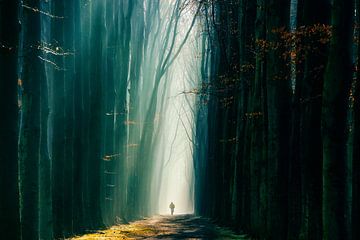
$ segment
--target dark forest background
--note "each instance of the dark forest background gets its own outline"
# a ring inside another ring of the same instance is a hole
[[[197,124],[197,142],[195,155],[196,173],[196,212],[228,223],[231,218],[232,225],[263,239],[359,239],[359,89],[359,46],[359,2],[347,0],[320,1],[258,0],[228,1],[207,1],[204,23],[209,29],[209,34],[205,35],[202,76],[203,84],[199,101],[207,103],[199,109]]]
[[[157,210],[148,198],[157,194],[150,185],[155,166],[151,160],[154,155],[153,146],[159,143],[159,126],[163,120],[159,115],[164,109],[167,72],[182,48],[194,26],[198,24],[201,66],[198,86],[183,93],[196,95],[195,124],[192,138],[195,178],[194,201],[196,214],[210,218],[260,239],[308,239],[341,240],[360,239],[360,137],[359,12],[360,2],[356,0],[191,0],[175,0],[169,9],[169,18],[161,18],[159,0],[109,0],[105,1],[71,0],[58,1],[36,0],[0,0],[0,237],[7,239],[56,239],[155,214]],[[179,37],[177,28],[184,11],[192,11],[193,18],[186,34]]]

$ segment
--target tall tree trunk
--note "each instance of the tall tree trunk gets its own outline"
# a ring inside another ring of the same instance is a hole
[[[39,201],[40,209],[39,218],[40,224],[39,228],[40,232],[40,239],[48,240],[53,239],[52,232],[53,228],[52,221],[52,198],[51,165],[48,148],[48,126],[49,114],[48,93],[49,93],[46,78],[41,84],[41,94],[41,117],[41,123],[40,150],[39,174],[40,174],[39,181],[40,179],[39,188]]]
[[[231,218],[231,211],[232,179],[234,174],[233,169],[232,155],[233,155],[236,142],[236,132],[232,131],[236,127],[237,105],[238,94],[237,90],[239,79],[239,63],[238,24],[239,4],[235,1],[230,1],[226,3],[219,4],[219,23],[221,27],[218,30],[220,53],[220,65],[218,75],[218,92],[222,92],[218,99],[221,105],[218,113],[221,117],[219,124],[218,140],[217,149],[219,156],[218,160],[219,164],[218,172],[220,173],[220,177],[217,182],[218,188],[217,203],[216,210],[221,210],[216,214],[222,222],[228,222]],[[236,9],[231,12],[230,9]]]
[[[353,202],[352,217],[352,239],[360,239],[360,230],[358,226],[360,225],[360,160],[359,162],[360,156],[360,86],[359,55],[358,54],[357,72],[358,70],[357,75],[355,91],[354,119],[353,138],[353,184],[352,189],[353,195],[353,199],[352,204]]]
[[[39,239],[39,171],[40,149],[40,131],[41,127],[40,110],[41,82],[45,80],[43,63],[40,59],[41,53],[41,25],[40,14],[32,9],[40,9],[40,0],[27,0],[22,3],[25,5],[23,14],[24,32],[23,53],[24,57],[22,77],[23,84],[22,101],[22,123],[20,137],[19,154],[21,167],[20,179],[21,195],[21,217],[22,235],[28,239]]]
[[[88,174],[88,202],[88,207],[87,211],[90,211],[91,228],[96,229],[103,226],[103,223],[101,215],[101,206],[100,202],[101,192],[101,184],[100,186],[101,175],[100,171],[102,162],[101,153],[101,144],[102,108],[102,103],[103,97],[102,95],[101,64],[98,60],[100,60],[102,55],[102,40],[99,36],[102,32],[103,3],[96,3],[91,3],[91,10],[92,14],[90,38],[91,40],[91,47],[93,55],[90,61],[90,76],[89,80],[90,100],[90,112],[89,116],[90,120],[89,125],[89,145],[90,149]]]
[[[360,228],[357,226],[360,226],[360,160],[359,162],[360,156],[360,37],[360,13],[359,15],[360,7],[360,0],[355,0],[356,14],[356,25],[355,23],[357,40],[356,67],[356,74],[354,100],[354,118],[353,139],[352,168],[353,172],[352,191],[353,196],[352,203],[352,239],[360,239]]]
[[[81,106],[82,110],[81,119],[81,153],[80,153],[82,157],[81,162],[81,181],[83,192],[82,201],[83,199],[82,221],[81,221],[83,229],[88,229],[92,228],[91,222],[92,222],[90,214],[91,214],[90,205],[90,191],[92,187],[89,183],[90,169],[90,122],[90,80],[91,74],[90,70],[92,66],[89,60],[92,56],[91,45],[91,8],[92,4],[89,3],[80,5],[81,13],[81,55],[80,53],[81,58],[79,59],[82,64],[81,67],[81,85],[82,95]]]
[[[85,147],[82,142],[84,129],[83,120],[85,116],[84,111],[84,102],[83,97],[84,93],[83,86],[83,71],[84,67],[82,63],[83,58],[82,49],[82,40],[81,36],[82,32],[81,25],[81,19],[80,2],[76,1],[74,4],[74,33],[76,40],[74,46],[75,69],[76,69],[74,85],[74,92],[76,93],[74,97],[74,120],[75,124],[74,126],[75,130],[74,135],[74,151],[73,174],[73,180],[74,184],[73,189],[73,227],[76,232],[82,231],[84,227],[84,195],[85,191],[84,184],[84,172],[85,172],[83,163],[86,161],[84,151]]]
[[[289,205],[288,226],[288,239],[290,240],[299,238],[301,226],[302,208],[302,194],[303,190],[302,179],[302,163],[300,160],[300,134],[301,130],[300,123],[300,108],[301,90],[304,67],[303,61],[299,61],[296,57],[292,58],[291,69],[293,89],[292,104],[291,115],[292,113],[291,126],[291,131],[289,167],[289,194],[288,201]],[[302,16],[304,1],[306,0],[291,0],[292,6],[290,13],[290,17],[291,31],[295,31],[295,33],[302,24],[303,16]],[[296,51],[298,46],[292,43],[291,50],[299,55]]]
[[[64,183],[65,154],[65,129],[64,125],[65,121],[65,115],[64,104],[65,100],[64,85],[64,73],[65,75],[64,57],[62,54],[62,49],[64,49],[64,19],[53,18],[52,21],[52,38],[55,44],[58,55],[55,55],[53,60],[59,68],[54,71],[54,78],[52,86],[53,107],[52,114],[53,123],[52,154],[52,170],[53,189],[52,193],[53,197],[53,212],[54,234],[54,238],[59,238],[64,236],[64,222],[65,224],[64,215],[65,208],[64,201],[64,193],[66,190]],[[64,16],[64,1],[55,1],[53,4],[53,13],[57,16]]]
[[[0,111],[2,115],[0,119],[0,163],[1,167],[0,174],[0,190],[1,194],[0,203],[0,236],[7,238],[20,239],[19,191],[18,178],[18,151],[19,123],[18,119],[19,115],[18,98],[18,68],[19,30],[19,21],[18,17],[19,5],[19,1],[15,0],[8,0],[0,2],[0,73],[1,77],[0,84]]]
[[[73,204],[74,194],[78,194],[73,190],[75,182],[73,181],[74,157],[74,124],[75,126],[74,117],[74,100],[75,96],[74,87],[74,82],[79,79],[75,79],[75,60],[73,55],[66,55],[64,59],[64,67],[65,71],[64,78],[64,100],[63,104],[64,108],[64,162],[65,160],[64,169],[64,184],[65,188],[63,193],[64,197],[64,230],[65,236],[70,236],[74,233],[73,220]],[[74,46],[75,42],[74,37],[75,32],[74,29],[74,8],[75,0],[66,0],[64,3],[64,12],[66,16],[64,19],[64,42],[63,47],[65,52],[75,53]]]
[[[305,239],[322,239],[322,150],[321,127],[321,118],[323,82],[324,74],[327,58],[327,50],[328,46],[319,42],[320,35],[302,39],[304,46],[305,51],[304,56],[303,73],[302,79],[298,79],[297,86],[300,93],[299,99],[300,109],[300,121],[299,150],[298,154],[300,159],[301,185],[302,199],[301,236]],[[304,26],[309,31],[316,28],[315,24],[324,24],[326,27],[329,23],[330,5],[328,0],[317,1],[316,3],[309,0],[303,0],[299,13],[299,25]],[[321,14],[317,13],[317,9],[322,9]]]
[[[254,76],[250,75],[246,83],[249,85],[250,90],[248,104],[248,111],[243,115],[247,120],[247,135],[250,142],[245,146],[249,147],[248,156],[244,155],[244,161],[250,161],[251,176],[250,185],[251,186],[250,193],[251,198],[250,202],[251,208],[251,226],[251,233],[261,236],[263,235],[266,223],[266,195],[264,194],[266,190],[266,174],[267,168],[265,160],[266,158],[267,145],[265,137],[266,132],[265,127],[267,117],[265,111],[266,97],[265,90],[266,62],[264,58],[264,52],[260,46],[256,46],[256,41],[265,40],[265,1],[257,1],[257,7],[255,19],[250,22],[246,22],[249,33],[246,34],[248,39],[244,47],[249,52],[249,46],[254,46],[256,49],[256,56],[254,62],[248,55],[248,59],[244,66],[244,69],[251,72],[251,68],[254,68]],[[251,39],[250,31],[254,31],[255,37],[255,41],[251,43],[254,39]],[[251,77],[254,77],[255,81],[251,81]],[[256,3],[247,3],[251,5]],[[249,56],[252,53],[248,52]]]
[[[54,67],[53,65],[45,63],[45,74],[46,80],[41,82],[40,96],[41,104],[40,108],[41,108],[40,116],[41,118],[40,155],[39,170],[39,203],[40,207],[39,216],[39,238],[44,240],[53,239],[53,234],[52,201],[52,182],[51,175],[52,171],[51,166],[51,161],[49,151],[51,145],[49,140],[51,139],[51,124],[49,127],[49,118],[51,97],[50,95],[51,83]],[[42,41],[46,42],[50,42],[51,34],[51,18],[41,15],[41,29]],[[49,2],[41,1],[41,8],[43,12],[51,12],[51,3]],[[51,59],[52,55],[44,51],[41,57],[45,59]]]
[[[114,50],[116,43],[117,24],[115,24],[116,18],[115,19],[116,7],[115,2],[108,1],[106,4],[106,15],[105,22],[107,34],[105,42],[105,56],[104,58],[106,66],[106,79],[104,82],[104,110],[106,114],[106,118],[104,121],[104,143],[103,150],[105,155],[110,157],[103,158],[104,162],[104,167],[103,172],[112,172],[115,167],[115,163],[120,157],[114,147],[114,119],[115,115],[114,111],[115,95],[114,83],[115,75],[114,77],[115,65],[114,60],[116,52]],[[116,186],[115,185],[114,176],[109,174],[103,174],[103,194],[102,199],[104,223],[108,225],[115,223],[114,200],[114,194]]]
[[[140,142],[140,136],[141,132],[140,125],[139,107],[140,105],[138,100],[140,96],[139,95],[141,84],[141,68],[144,56],[144,48],[145,36],[143,39],[142,37],[138,38],[137,36],[143,36],[145,29],[145,13],[143,7],[140,7],[140,4],[143,4],[142,1],[137,1],[137,11],[135,11],[131,24],[135,25],[135,23],[139,24],[138,27],[132,27],[132,35],[131,54],[130,73],[129,78],[130,82],[129,111],[129,121],[134,122],[134,124],[129,125],[129,140],[128,144],[135,144]],[[134,208],[135,201],[134,196],[135,190],[133,189],[134,185],[134,171],[132,171],[129,178],[128,182],[127,191],[127,205],[129,206],[125,215],[127,218],[135,207]],[[136,158],[137,148],[129,148],[128,153],[127,159],[128,165],[127,164],[128,169],[134,169],[135,165],[134,162]],[[150,10],[148,10],[147,14],[150,15]],[[153,2],[149,2],[149,5],[153,4]]]
[[[323,148],[323,240],[327,240],[348,239],[345,224],[347,220],[345,203],[346,183],[346,150],[347,130],[346,123],[347,116],[349,88],[352,77],[352,42],[353,0],[334,0],[332,3],[332,14],[331,18],[332,32],[328,62],[325,73],[323,93],[322,124]]]
[[[286,225],[287,219],[287,200],[289,143],[289,137],[290,133],[289,128],[290,110],[289,112],[290,94],[290,77],[289,70],[286,59],[284,59],[282,54],[287,50],[283,46],[271,48],[266,56],[267,65],[266,72],[268,120],[268,201],[268,231],[271,235],[270,239],[286,239],[287,233],[287,229]],[[282,29],[289,30],[290,1],[285,0],[271,0],[266,2],[267,10],[266,20],[267,36],[268,43],[279,43],[281,40],[278,30]]]
[[[49,126],[49,91],[49,84],[53,71],[53,65],[45,65],[45,79],[41,82],[40,95],[41,106],[40,107],[40,119],[41,123],[40,132],[40,150],[39,173],[39,206],[40,204],[39,213],[39,238],[41,239],[48,240],[53,239],[53,233],[52,202],[52,192],[51,169],[51,160],[49,154],[49,139],[50,135]],[[50,33],[50,18],[42,16],[42,40],[49,43]],[[42,11],[50,12],[51,6],[50,2],[41,2]],[[51,55],[43,52],[41,57],[45,59],[50,59]]]

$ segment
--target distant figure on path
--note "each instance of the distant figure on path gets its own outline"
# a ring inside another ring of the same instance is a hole
[[[171,210],[171,215],[173,215],[175,206],[173,202],[171,202],[169,206],[169,207]]]

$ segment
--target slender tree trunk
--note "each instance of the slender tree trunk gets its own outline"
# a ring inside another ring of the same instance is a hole
[[[349,88],[352,77],[352,45],[353,1],[349,0],[334,0],[332,3],[332,14],[331,18],[332,30],[328,62],[325,74],[323,93],[322,124],[323,148],[323,240],[327,240],[348,239],[345,224],[349,216],[346,215],[345,199],[346,187],[346,150],[347,130],[346,123],[347,116]]]
[[[65,72],[64,57],[61,52],[64,48],[64,19],[56,19],[52,19],[52,37],[59,54],[55,56],[53,61],[57,64],[58,68],[54,72],[54,80],[52,85],[53,105],[52,117],[53,121],[52,155],[52,160],[53,200],[53,212],[54,234],[54,238],[59,238],[64,236],[64,223],[65,225],[64,212],[66,207],[64,204],[64,193],[69,186],[65,186],[65,182],[64,172],[66,159],[65,158],[65,115],[64,104],[65,100],[64,79]],[[55,1],[53,4],[53,13],[57,16],[65,16],[64,5],[64,1]]]
[[[355,95],[354,116],[354,127],[353,132],[354,130],[353,151],[353,183],[352,190],[353,194],[352,225],[352,230],[353,234],[352,239],[360,239],[360,231],[358,226],[360,225],[360,167],[360,160],[359,162],[360,156],[360,87],[359,64],[358,66],[358,70],[357,74]]]
[[[258,7],[254,19],[249,18],[253,23],[246,22],[248,30],[246,35],[248,39],[244,47],[248,52],[249,50],[249,46],[254,46],[257,54],[253,62],[249,51],[248,54],[248,61],[244,66],[245,71],[251,71],[254,67],[254,76],[248,76],[247,84],[249,84],[250,90],[248,104],[248,110],[244,116],[247,120],[248,136],[250,142],[246,145],[250,148],[248,151],[248,156],[244,156],[244,160],[248,159],[251,163],[251,219],[251,233],[262,236],[264,227],[266,223],[266,216],[265,212],[266,206],[266,198],[264,194],[266,187],[265,173],[267,168],[265,161],[267,145],[265,141],[265,126],[266,116],[264,107],[266,102],[265,94],[264,90],[266,66],[263,51],[260,46],[255,46],[255,41],[261,40],[265,39],[265,1],[258,1],[257,3]],[[255,39],[251,39],[250,31],[254,31]],[[251,81],[251,77],[254,77],[255,81]],[[256,3],[247,3],[252,4]]]
[[[90,162],[90,116],[90,80],[91,74],[90,70],[92,66],[89,60],[92,56],[91,45],[91,3],[80,4],[81,14],[81,57],[79,63],[81,63],[81,87],[82,93],[81,106],[82,110],[81,119],[81,155],[82,157],[80,166],[82,179],[81,180],[83,192],[82,201],[83,199],[82,222],[81,220],[83,229],[89,229],[93,228],[91,224],[92,220],[90,214],[91,214],[90,201],[90,191],[92,187],[89,183],[90,173],[89,173],[91,165]]]
[[[0,111],[2,114],[0,120],[0,163],[1,167],[0,172],[0,190],[1,194],[0,203],[0,236],[6,238],[21,239],[20,228],[19,197],[18,168],[18,151],[19,129],[19,123],[18,119],[19,115],[18,98],[18,59],[19,33],[20,29],[18,16],[19,6],[19,1],[15,0],[7,0],[0,3],[0,73],[1,77],[0,84]]]
[[[136,37],[143,34],[145,29],[144,15],[144,11],[143,7],[140,7],[141,1],[138,1],[137,11],[134,14],[133,19],[131,24],[135,25],[135,23],[139,24],[138,28],[132,27],[133,44],[132,42],[131,47],[131,60],[130,67],[131,65],[130,78],[130,86],[129,109],[129,120],[135,123],[129,126],[129,144],[135,144],[140,142],[140,133],[141,131],[140,126],[139,105],[140,105],[138,100],[140,96],[139,92],[141,85],[140,81],[141,79],[141,66],[143,61],[144,49],[144,45],[145,39]],[[135,191],[133,188],[134,183],[133,182],[134,177],[132,172],[128,181],[127,194],[127,202],[130,209],[127,209],[125,217],[128,217],[132,211],[131,208],[135,208],[133,204],[135,204],[134,199],[134,195]],[[128,169],[133,169],[135,166],[134,162],[136,158],[137,149],[133,148],[129,148],[127,161],[128,163]],[[151,14],[149,9],[147,14]]]
[[[41,82],[40,96],[41,104],[41,110],[40,114],[41,120],[40,155],[39,170],[39,203],[40,207],[39,216],[39,238],[44,240],[53,239],[53,228],[52,205],[52,177],[51,160],[49,152],[51,146],[50,142],[51,136],[51,124],[49,127],[51,94],[51,83],[53,74],[54,66],[50,64],[45,64],[45,80]],[[51,34],[51,18],[41,15],[41,40],[47,43],[50,42]],[[41,1],[41,8],[43,12],[51,12],[52,3]],[[51,59],[51,54],[44,51],[41,56],[44,59]]]
[[[327,58],[327,51],[328,45],[319,43],[320,36],[315,36],[303,39],[303,43],[308,50],[304,52],[303,74],[302,79],[298,79],[297,87],[299,88],[300,94],[299,105],[300,103],[300,124],[299,155],[301,166],[302,205],[301,231],[300,236],[306,239],[322,239],[322,169],[322,150],[321,127],[321,118],[323,82],[324,74]],[[330,6],[328,0],[317,1],[316,3],[308,0],[303,0],[299,13],[299,24],[305,26],[309,30],[315,28],[315,24],[320,24],[329,25],[329,20]],[[322,9],[321,14],[318,13],[317,9]]]
[[[118,17],[120,32],[116,43],[118,51],[115,59],[119,62],[122,67],[117,69],[115,77],[115,108],[116,116],[114,124],[114,148],[117,149],[117,153],[122,157],[117,158],[114,165],[114,172],[116,172],[115,181],[115,186],[114,195],[117,200],[112,202],[114,209],[114,214],[119,217],[125,215],[126,203],[126,196],[123,192],[126,187],[126,178],[123,169],[126,169],[127,145],[127,128],[125,124],[127,120],[127,93],[130,58],[131,23],[131,18],[133,11],[134,1],[127,0],[120,3],[120,7],[124,10],[121,10]]]
[[[102,41],[99,36],[102,32],[102,18],[103,10],[102,3],[92,3],[91,9],[92,13],[91,30],[90,34],[91,42],[90,46],[92,50],[93,56],[90,61],[91,71],[89,80],[90,88],[90,105],[89,140],[90,154],[88,160],[90,164],[88,170],[89,209],[87,209],[90,213],[91,228],[96,229],[103,226],[103,223],[100,210],[101,210],[100,198],[101,196],[101,187],[100,183],[101,175],[100,171],[102,162],[101,153],[101,142],[102,110],[102,105],[103,95],[102,97],[101,65],[98,61],[101,57],[102,49]]]
[[[114,51],[116,44],[116,29],[117,25],[115,23],[116,19],[115,16],[116,10],[115,2],[108,1],[106,4],[106,28],[108,33],[106,38],[105,55],[104,59],[106,66],[106,80],[104,83],[104,110],[106,114],[106,118],[104,121],[104,146],[103,148],[104,154],[111,157],[102,159],[104,160],[104,172],[112,172],[114,168],[115,163],[120,157],[117,153],[116,149],[114,146],[114,117],[115,119],[114,106],[116,93],[114,88],[115,84],[115,78],[114,73],[116,64],[114,62],[116,52]],[[103,210],[104,221],[107,225],[115,223],[114,200],[114,193],[117,186],[115,185],[114,176],[107,174],[103,174]]]
[[[74,2],[74,33],[76,40],[74,46],[75,73],[74,90],[75,94],[74,99],[74,120],[75,124],[74,126],[75,130],[74,135],[74,151],[73,174],[73,180],[74,184],[73,189],[73,227],[76,232],[81,232],[84,227],[84,194],[85,190],[84,185],[84,167],[83,163],[86,161],[84,151],[85,148],[82,141],[83,137],[83,128],[85,127],[83,124],[84,111],[83,90],[82,86],[83,76],[82,53],[82,45],[81,36],[82,32],[81,25],[81,19],[80,2]]]
[[[45,79],[41,82],[40,91],[40,99],[41,103],[40,110],[40,119],[41,123],[40,130],[40,150],[39,173],[39,206],[40,204],[39,213],[39,239],[49,240],[53,239],[53,234],[52,201],[52,192],[51,169],[51,160],[49,154],[49,139],[51,131],[49,131],[49,99],[49,79],[51,79],[53,67],[52,65],[45,65]],[[42,19],[42,38],[46,43],[50,37],[50,22],[48,18]],[[43,3],[41,4],[43,11],[48,12],[51,7],[51,3]],[[50,58],[50,54],[42,53],[41,57],[48,59]]]
[[[235,1],[231,1],[224,3],[219,4],[219,22],[221,27],[218,33],[221,52],[220,57],[220,65],[218,75],[219,80],[218,87],[219,92],[223,92],[218,100],[222,102],[218,114],[222,116],[219,129],[219,142],[217,146],[219,155],[218,161],[220,166],[219,170],[220,176],[218,183],[218,188],[217,205],[216,210],[221,210],[216,214],[223,222],[227,222],[231,219],[232,181],[234,176],[232,158],[236,142],[236,133],[232,130],[236,128],[237,105],[238,93],[237,89],[239,80],[239,70],[240,66],[239,61],[238,24],[239,4]],[[237,9],[232,11],[229,9]]]
[[[64,79],[64,100],[63,104],[64,108],[64,157],[65,162],[64,167],[64,184],[65,188],[63,193],[64,197],[64,230],[65,236],[70,236],[74,233],[73,218],[74,214],[73,209],[73,205],[74,193],[77,194],[73,189],[75,183],[73,179],[74,163],[74,129],[74,99],[76,94],[74,91],[74,82],[79,79],[75,79],[75,62],[74,55],[66,55],[64,59],[64,66],[65,70]],[[74,35],[75,34],[73,20],[74,22],[74,8],[75,0],[66,0],[64,3],[64,12],[66,16],[64,19],[64,43],[63,47],[65,52],[71,54],[75,53],[74,46],[75,42]]]
[[[360,239],[360,228],[357,226],[360,226],[360,163],[359,158],[360,160],[360,43],[359,39],[360,35],[360,13],[359,15],[360,7],[360,1],[356,0],[355,3],[356,10],[355,27],[355,32],[357,37],[356,68],[356,74],[354,98],[354,108],[353,139],[352,168],[353,172],[352,187],[352,193],[353,197],[352,202],[352,239]]]
[[[41,27],[40,14],[28,8],[24,8],[23,16],[24,30],[24,41],[23,45],[24,49],[23,53],[24,57],[22,77],[23,86],[22,99],[22,124],[21,129],[19,151],[21,170],[20,176],[21,198],[21,205],[22,235],[28,239],[39,239],[39,174],[41,119],[40,110],[41,82],[45,80],[43,63],[40,59],[41,53],[40,47],[41,41]],[[32,8],[40,9],[40,1],[36,0],[23,1],[23,4]]]
[[[300,160],[300,133],[301,135],[300,119],[301,113],[300,108],[301,90],[304,67],[303,61],[299,61],[296,57],[290,60],[294,61],[291,63],[293,91],[291,112],[292,116],[291,123],[291,141],[289,165],[289,196],[288,201],[289,205],[288,238],[290,240],[299,238],[301,228],[303,205],[302,197],[304,188],[302,181],[304,172],[302,167],[303,164]],[[293,5],[290,14],[291,19],[290,20],[292,30],[296,32],[303,24],[302,22],[303,18],[304,0],[292,0]],[[295,52],[299,55],[296,51],[298,46],[293,43],[291,51]]]
[[[267,80],[267,97],[268,119],[268,200],[269,207],[268,210],[268,231],[271,235],[270,239],[286,239],[287,233],[287,229],[286,225],[287,219],[287,191],[289,147],[289,138],[290,132],[289,125],[290,113],[289,109],[290,97],[290,79],[289,68],[286,61],[282,55],[287,49],[281,46],[277,48],[270,48],[269,52],[266,56],[267,66],[266,76]],[[276,31],[282,28],[288,30],[289,22],[290,2],[286,0],[271,0],[266,2],[267,10],[266,20],[267,36],[268,43],[280,43],[280,34]]]
[[[39,185],[40,191],[39,196],[40,212],[39,216],[40,226],[39,225],[40,233],[40,239],[49,240],[53,239],[52,230],[53,230],[52,221],[52,194],[51,169],[51,165],[48,148],[48,127],[49,113],[48,94],[49,92],[46,78],[41,84],[41,97],[41,123],[40,152],[40,158],[39,167],[40,181]]]

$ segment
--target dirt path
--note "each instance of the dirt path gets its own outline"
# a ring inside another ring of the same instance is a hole
[[[157,216],[150,218],[130,223],[131,224],[118,225],[114,226],[107,230],[103,230],[96,233],[86,235],[73,238],[75,240],[97,240],[126,239],[241,239],[246,240],[246,236],[235,235],[233,232],[227,229],[217,226],[207,219],[190,215],[180,215],[176,216]]]

